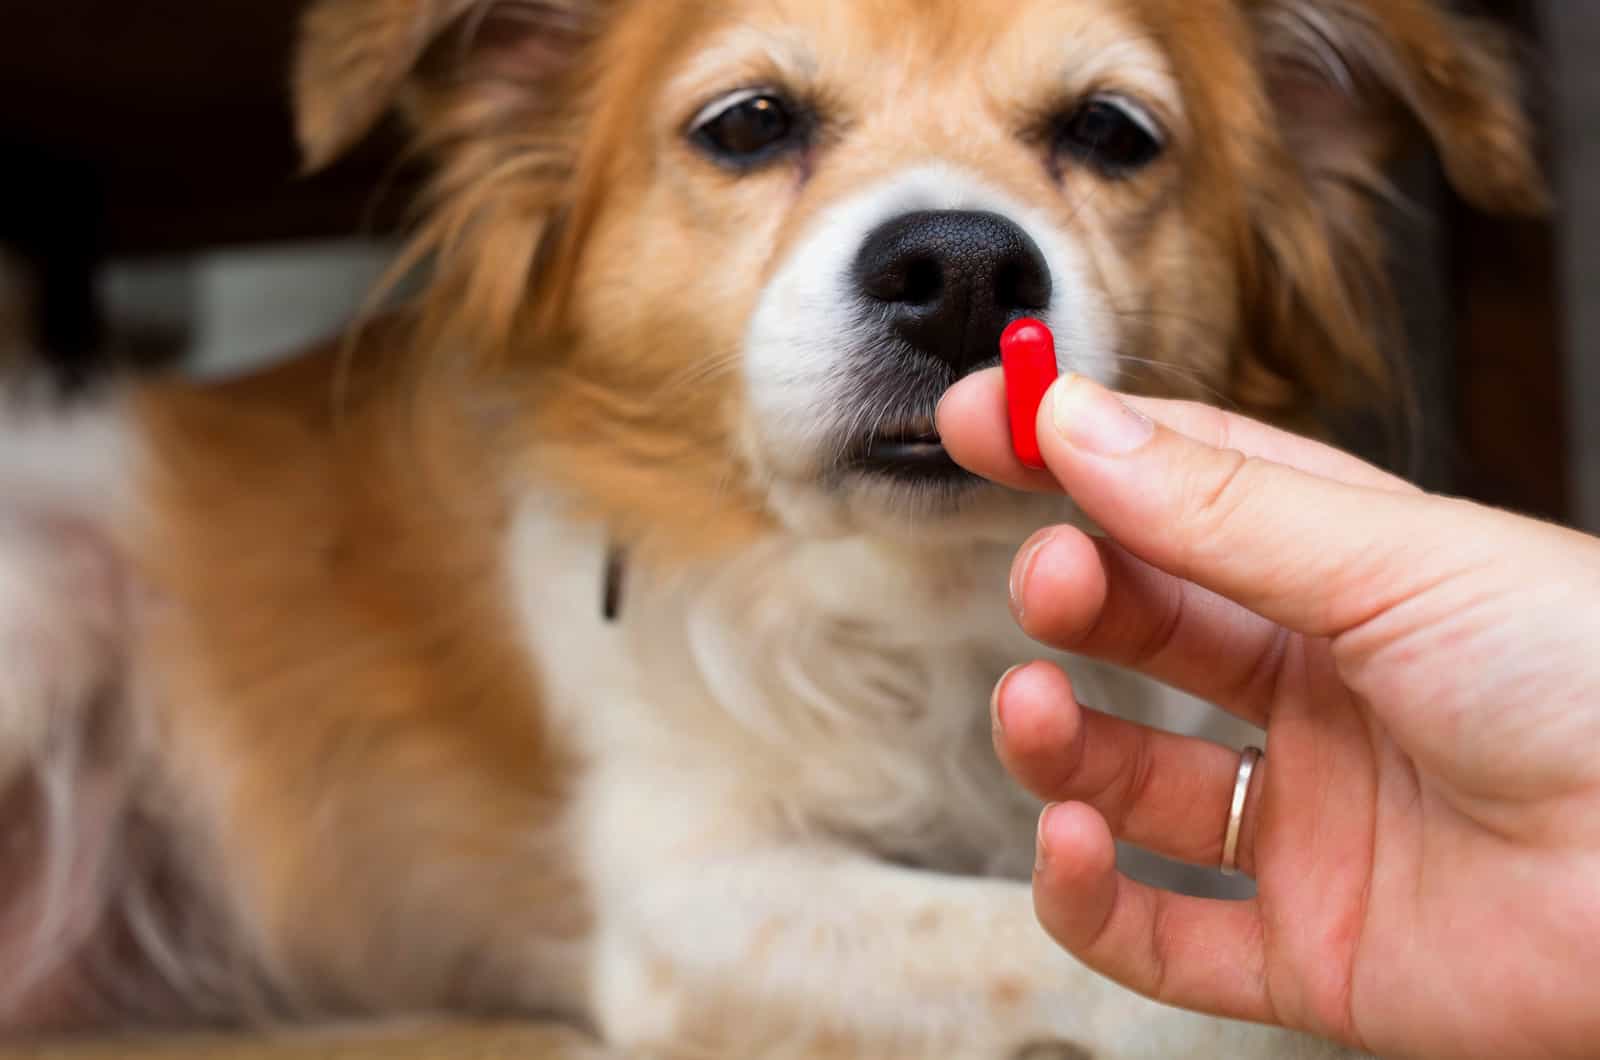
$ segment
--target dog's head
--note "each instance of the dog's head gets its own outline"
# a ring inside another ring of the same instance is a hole
[[[419,244],[436,268],[423,308],[425,342],[437,356],[466,358],[519,391],[529,453],[626,533],[704,544],[775,521],[808,532],[893,529],[925,535],[1012,532],[1030,502],[981,486],[951,466],[932,431],[935,404],[954,379],[997,360],[997,337],[1013,318],[1039,315],[1055,326],[1063,366],[1127,388],[1224,399],[1255,414],[1294,422],[1364,386],[1381,386],[1382,244],[1373,213],[1386,159],[1413,139],[1428,138],[1462,194],[1486,208],[1534,209],[1543,196],[1506,44],[1492,29],[1430,0],[321,0],[308,17],[297,77],[301,138],[314,165],[336,156],[398,99],[436,169]]]

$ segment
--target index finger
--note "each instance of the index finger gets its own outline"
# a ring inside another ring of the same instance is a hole
[[[1395,492],[1419,492],[1412,484],[1332,447],[1261,423],[1247,417],[1196,402],[1124,396],[1123,400],[1168,428],[1212,448],[1230,449],[1346,484]],[[954,460],[972,472],[1012,488],[1033,492],[1061,492],[1061,485],[1051,473],[1024,467],[1011,449],[1003,372],[990,368],[963,379],[949,390],[938,410],[938,427],[942,441]]]
[[[1311,637],[1337,637],[1490,563],[1505,551],[1502,533],[1487,510],[1421,493],[1338,481],[1233,449],[1211,447],[1154,422],[1094,381],[1075,375],[1054,385],[1038,420],[1042,455],[1080,509],[1116,542],[1149,565],[1204,588],[1294,632]]]

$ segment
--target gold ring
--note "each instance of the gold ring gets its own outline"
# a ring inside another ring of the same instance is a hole
[[[1249,746],[1244,749],[1240,757],[1225,834],[1220,870],[1224,876],[1235,876],[1238,871],[1237,863],[1238,847],[1245,807],[1253,775],[1264,753],[1259,747]]]

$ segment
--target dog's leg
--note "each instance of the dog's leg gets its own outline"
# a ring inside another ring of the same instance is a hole
[[[1340,1055],[1329,1047],[1278,1030],[1201,1018],[1146,1001],[1088,971],[1056,947],[1037,924],[1026,884],[941,876],[886,865],[845,852],[792,848],[640,872],[601,897],[599,947],[593,975],[597,1018],[612,1043],[672,1056],[761,1056],[1027,1058],[1061,1057],[1134,1058],[1314,1057]]]

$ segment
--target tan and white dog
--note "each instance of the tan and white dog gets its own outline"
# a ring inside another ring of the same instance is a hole
[[[673,1054],[1011,1057],[1050,1043],[1102,1057],[1307,1056],[1320,1047],[1274,1030],[1205,1020],[1154,1005],[1084,971],[1036,927],[1027,884],[1036,808],[995,762],[985,702],[999,672],[1041,650],[1014,629],[1004,589],[1012,549],[1071,505],[985,486],[952,465],[933,430],[934,405],[951,381],[995,359],[999,330],[1022,314],[1052,322],[1064,366],[1126,388],[1213,399],[1292,425],[1382,382],[1383,240],[1373,214],[1385,158],[1425,134],[1461,192],[1486,208],[1534,209],[1542,196],[1505,42],[1433,0],[319,0],[308,16],[296,82],[302,139],[312,164],[329,162],[398,102],[434,170],[413,258],[431,277],[417,304],[339,346],[241,383],[133,388],[63,413],[9,407],[0,441],[0,924],[0,1020],[14,1029],[135,1022],[271,1021],[459,1011],[548,1015],[591,1027],[615,1046]],[[1140,679],[1067,659],[1085,698],[1154,722],[1197,726],[1196,707]]]

